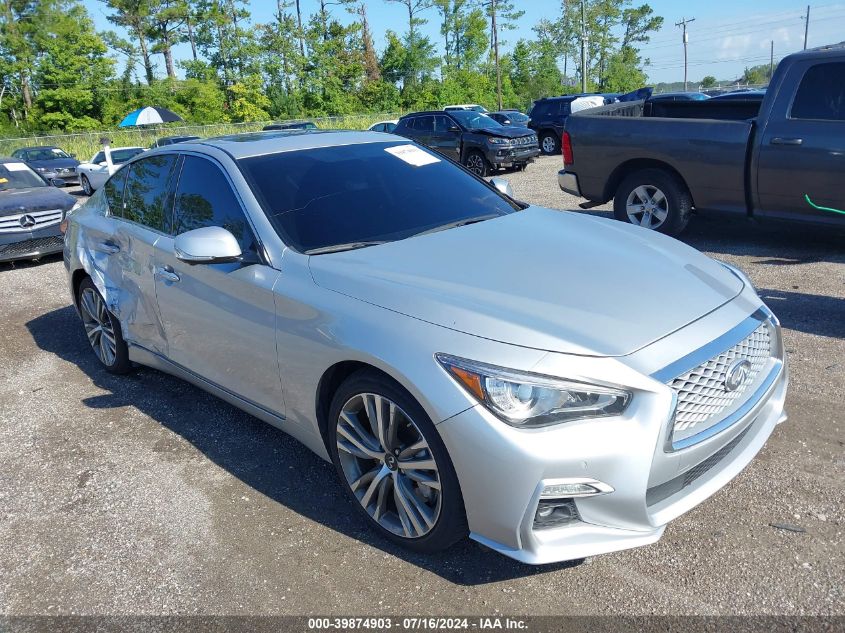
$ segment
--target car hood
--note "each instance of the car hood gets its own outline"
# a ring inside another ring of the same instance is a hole
[[[68,210],[75,204],[76,198],[51,186],[15,189],[0,191],[0,215],[14,215],[26,212],[59,209]]]
[[[532,131],[526,127],[519,127],[506,126],[498,128],[483,128],[471,130],[471,132],[488,136],[511,138],[516,138],[533,135],[533,131]]]
[[[590,216],[531,207],[526,210],[493,220],[354,251],[311,257],[309,263],[315,283],[320,286],[396,312],[468,334],[515,345],[555,352],[599,356],[627,355],[667,335],[725,304],[740,293],[744,284],[716,261],[676,240],[646,229]]]
[[[40,167],[50,169],[52,170],[76,167],[80,164],[78,160],[71,158],[55,158],[57,159],[43,160],[38,160],[28,161],[29,164],[35,167]]]

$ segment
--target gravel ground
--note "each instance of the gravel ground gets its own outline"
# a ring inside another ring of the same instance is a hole
[[[468,541],[443,554],[420,558],[379,541],[351,511],[328,466],[289,437],[177,379],[145,368],[123,378],[100,371],[69,303],[61,258],[0,266],[0,465],[0,614],[391,614],[395,615],[518,614],[804,614],[845,615],[843,524],[845,464],[842,404],[845,400],[845,270],[841,236],[786,225],[761,227],[746,220],[696,217],[682,239],[696,248],[744,268],[784,324],[792,381],[787,403],[790,421],[778,427],[759,457],[723,491],[670,525],[659,544],[576,563],[528,568]],[[561,160],[544,157],[526,171],[509,175],[518,197],[553,208],[576,210],[578,201],[560,192],[554,179]]]

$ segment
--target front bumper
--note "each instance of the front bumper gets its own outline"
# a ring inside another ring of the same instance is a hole
[[[438,428],[458,474],[472,538],[505,555],[532,565],[575,559],[649,544],[659,539],[667,523],[713,495],[741,471],[761,449],[776,425],[786,419],[783,411],[788,378],[785,364],[779,360],[772,362],[773,378],[743,415],[729,427],[689,447],[667,452],[667,440],[671,435],[675,397],[669,386],[658,380],[636,387],[634,399],[622,416],[569,423],[548,429],[524,430],[507,426],[479,405],[439,424]],[[535,528],[534,521],[543,487],[558,479],[594,479],[613,488],[610,493],[573,499],[580,520],[557,528]]]
[[[581,197],[580,189],[577,177],[575,174],[568,172],[565,169],[558,172],[558,179],[559,187],[565,192],[577,197]]]
[[[502,149],[492,150],[488,152],[488,159],[490,163],[500,167],[509,167],[518,164],[523,164],[531,162],[540,154],[539,146],[532,146],[534,147]]]
[[[34,231],[7,233],[0,233],[0,262],[5,262],[30,259],[37,259],[43,256],[63,252],[64,240],[57,223]]]

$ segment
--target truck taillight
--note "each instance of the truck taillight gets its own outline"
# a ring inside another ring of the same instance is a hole
[[[565,131],[562,137],[562,152],[564,164],[565,166],[573,164],[574,160],[571,139],[569,132]]]

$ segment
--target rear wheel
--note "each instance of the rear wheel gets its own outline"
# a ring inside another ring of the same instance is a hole
[[[614,214],[616,219],[670,235],[679,235],[688,223],[692,209],[692,199],[685,185],[675,175],[660,169],[644,169],[633,173],[623,179],[618,188],[614,200]]]
[[[440,437],[424,410],[407,392],[385,376],[367,370],[351,375],[339,388],[330,406],[329,447],[333,463],[351,500],[373,528],[392,541],[417,551],[432,552],[445,549],[465,536],[467,531],[464,509],[456,474]]]
[[[485,157],[479,151],[473,151],[468,153],[464,161],[465,167],[480,177],[485,177],[490,173],[491,168]]]
[[[560,140],[557,135],[557,134],[551,131],[545,131],[540,136],[540,146],[544,154],[549,155],[559,154],[561,151]]]
[[[94,191],[87,176],[83,174],[80,177],[80,184],[82,188],[85,195],[89,196],[93,195]]]
[[[78,302],[85,332],[91,346],[98,359],[107,371],[118,374],[126,373],[131,370],[132,365],[128,357],[128,350],[122,334],[119,322],[108,309],[103,298],[90,278],[85,278],[80,285]]]

